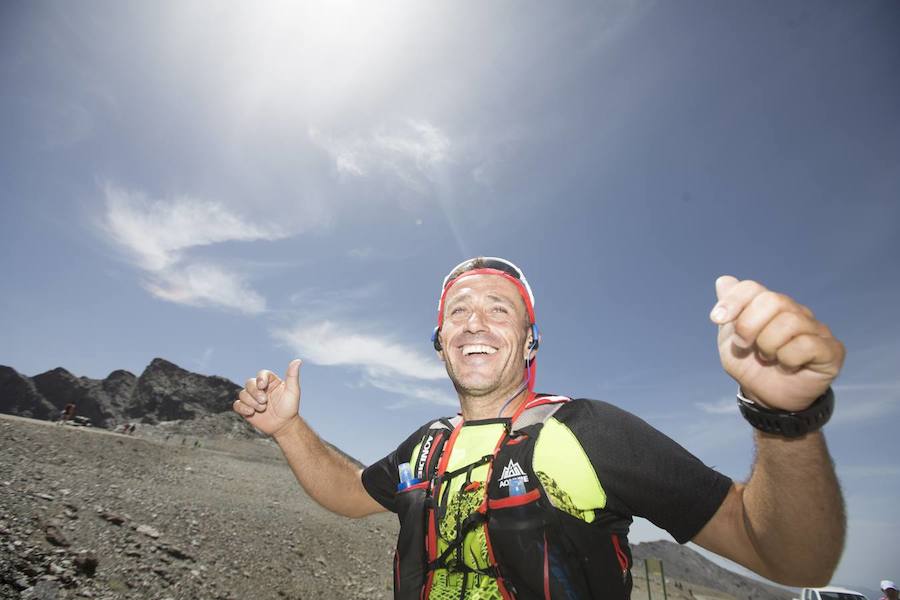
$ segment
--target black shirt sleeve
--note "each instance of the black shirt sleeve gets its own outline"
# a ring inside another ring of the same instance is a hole
[[[732,485],[731,479],[710,468],[670,438],[634,415],[607,403],[593,400],[579,399],[568,403],[555,414],[556,419],[563,423],[573,432],[594,465],[598,477],[607,495],[607,509],[623,515],[644,517],[670,533],[680,543],[685,543],[698,533],[718,509]]]
[[[426,430],[431,423],[424,425],[411,435],[392,452],[383,458],[364,469],[362,476],[363,486],[372,497],[389,511],[396,512],[394,501],[399,478],[398,467],[401,462],[408,462],[412,459],[411,454],[416,445],[421,442]]]

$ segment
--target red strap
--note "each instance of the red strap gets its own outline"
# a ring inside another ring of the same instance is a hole
[[[544,557],[543,564],[544,586],[544,596],[545,600],[551,600],[550,589],[549,565],[548,554],[548,546],[545,531],[544,536]]]
[[[528,402],[526,408],[528,409],[547,404],[565,403],[570,401],[570,398],[561,396],[540,396],[542,397],[537,397],[532,400]]]
[[[535,488],[526,494],[493,500],[488,499],[488,508],[493,509],[499,509],[519,506],[533,502],[540,498],[540,494],[539,490]]]
[[[612,541],[619,563],[624,574],[628,569],[628,560],[627,556],[623,551],[620,545],[619,538],[617,534],[611,534]]]

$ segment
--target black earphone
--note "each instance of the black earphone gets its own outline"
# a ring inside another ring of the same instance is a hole
[[[434,328],[431,338],[432,343],[435,350],[439,352],[443,349],[439,338],[440,326]]]

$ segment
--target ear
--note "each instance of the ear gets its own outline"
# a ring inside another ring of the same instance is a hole
[[[537,350],[532,348],[533,344],[533,334],[531,329],[529,326],[528,332],[526,336],[523,352],[524,360],[527,361],[533,360],[536,354]]]

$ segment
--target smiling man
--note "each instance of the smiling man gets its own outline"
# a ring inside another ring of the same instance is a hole
[[[633,516],[646,517],[683,543],[690,540],[782,584],[818,587],[828,582],[842,551],[845,529],[842,497],[820,428],[830,417],[834,399],[830,386],[843,364],[844,347],[808,308],[757,283],[726,276],[716,280],[717,301],[709,317],[719,326],[718,345],[723,368],[739,383],[738,408],[756,430],[756,461],[748,483],[737,483],[701,463],[682,447],[633,415],[604,402],[535,393],[533,387],[540,338],[536,324],[533,293],[522,271],[507,260],[481,257],[462,262],[444,279],[432,343],[458,392],[461,414],[424,424],[388,456],[365,469],[322,441],[299,415],[299,360],[291,361],[284,381],[265,369],[247,381],[233,409],[278,442],[301,485],[319,503],[338,514],[357,517],[385,510],[397,512],[401,525],[394,563],[395,598],[629,598],[631,589],[628,531]]]

